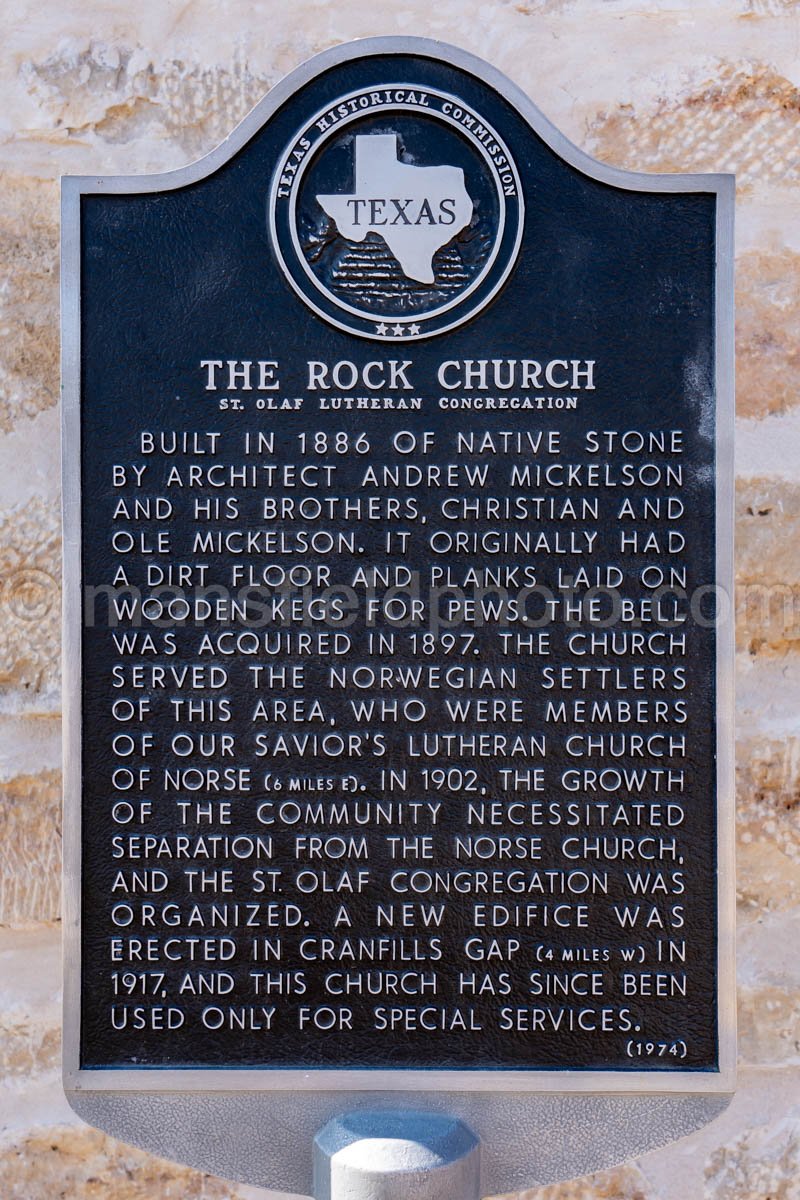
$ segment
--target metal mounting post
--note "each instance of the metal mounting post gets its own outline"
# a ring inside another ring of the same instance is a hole
[[[362,1111],[343,1114],[329,1122],[314,1138],[314,1200],[480,1200],[480,1142],[476,1135],[460,1120],[432,1112],[404,1111]]]

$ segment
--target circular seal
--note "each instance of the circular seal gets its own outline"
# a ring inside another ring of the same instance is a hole
[[[519,175],[508,148],[492,126],[469,105],[448,94],[406,83],[349,93],[313,117],[288,146],[275,173],[268,202],[269,229],[278,262],[296,293],[321,317],[342,330],[375,340],[395,341],[425,338],[457,327],[485,307],[499,291],[515,263],[522,237],[523,205]]]

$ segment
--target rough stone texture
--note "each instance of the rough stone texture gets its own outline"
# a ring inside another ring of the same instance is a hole
[[[741,415],[756,417],[783,410],[797,403],[800,398],[800,255],[787,251],[780,253],[763,253],[751,251],[740,256],[737,263],[736,303],[737,359],[737,410]]]
[[[800,563],[794,550],[800,531],[800,482],[761,478],[740,480],[736,490],[737,512],[736,568],[737,580],[742,583],[800,583]]]
[[[13,931],[0,927],[0,1078],[10,1090],[24,1088],[27,1080],[34,1074],[51,1074],[60,1067],[60,934],[58,927],[39,926],[35,929]]]
[[[777,1200],[797,1200],[800,1195],[800,1119],[788,1118],[769,1128],[744,1134],[731,1145],[722,1147],[711,1156],[705,1172],[707,1194],[713,1195],[718,1200],[738,1200],[743,1196],[773,1197]]]
[[[60,1060],[60,1031],[57,1023],[43,1030],[32,1029],[27,1013],[9,1016],[5,1013],[0,1020],[0,1069],[7,1079],[24,1079],[38,1071],[50,1071],[58,1067]]]
[[[72,0],[51,7],[20,0],[7,6],[0,85],[0,539],[0,1195],[5,1200],[107,1200],[255,1198],[258,1193],[159,1162],[80,1127],[67,1110],[58,1083],[58,925],[51,923],[57,912],[59,607],[57,364],[58,173],[165,171],[205,152],[234,126],[277,78],[314,52],[348,38],[385,33],[424,34],[460,43],[506,70],[577,145],[617,165],[639,170],[736,170],[739,175],[737,515],[739,1004],[742,1070],[738,1094],[727,1113],[705,1131],[615,1170],[524,1194],[531,1200],[798,1200],[800,1100],[799,970],[794,964],[800,899],[800,569],[800,96],[798,0],[689,0],[643,5],[630,0],[510,0],[374,1],[222,0],[214,7],[143,1],[133,7]]]
[[[624,1165],[616,1169],[600,1172],[571,1181],[523,1191],[519,1195],[519,1200],[647,1200],[649,1193],[648,1182],[639,1169],[632,1165]]]
[[[0,925],[22,926],[29,923],[56,920],[60,911],[61,830],[61,779],[59,771],[49,770],[38,774],[17,776],[0,785]]]
[[[61,714],[4,714],[0,713],[0,740],[3,750],[0,760],[0,781],[5,782],[18,775],[52,769],[61,769]]]
[[[739,585],[737,589],[736,610],[736,640],[737,650],[746,651],[752,655],[764,654],[781,655],[798,648],[797,643],[800,636],[800,585],[780,583],[775,584],[749,583]]]
[[[800,636],[800,559],[796,551],[800,534],[800,484],[782,480],[758,478],[738,481],[736,492],[736,583],[737,648],[753,655],[766,653],[781,654],[797,649]]]
[[[740,1056],[744,1061],[772,1066],[784,1063],[800,1063],[800,1012],[795,1001],[800,987],[800,964],[794,954],[786,953],[786,947],[797,945],[800,938],[800,918],[796,905],[786,906],[777,910],[764,910],[748,922],[740,921],[738,952],[740,957],[739,988]]]
[[[742,822],[738,823],[737,856],[737,896],[739,919],[742,924],[755,919],[762,914],[783,909],[796,907],[800,902],[800,874],[796,857],[785,854],[775,842],[769,840],[754,828],[755,823]]]
[[[0,1159],[0,1194],[6,1200],[54,1200],[55,1196],[74,1200],[162,1200],[236,1200],[238,1193],[235,1187],[195,1171],[156,1159],[87,1128],[56,1127],[33,1133],[7,1149]]]
[[[6,173],[3,182],[3,202],[0,206],[0,259],[6,284],[0,291],[0,431],[8,431],[19,418],[30,416],[58,402],[59,365],[58,359],[58,189],[55,181],[44,182]]]
[[[623,102],[599,116],[590,129],[590,141],[596,156],[633,169],[655,171],[735,171],[740,191],[775,183],[800,182],[800,153],[797,146],[800,127],[800,93],[794,83],[777,72],[770,64],[756,61],[730,62],[718,61],[709,65],[708,75],[681,95],[660,96],[650,108],[639,112]]]
[[[230,65],[201,65],[171,59],[156,65],[143,48],[120,47],[97,41],[81,48],[74,44],[61,48],[41,61],[24,61],[20,73],[28,92],[42,115],[51,117],[47,138],[55,143],[90,138],[113,144],[125,144],[140,138],[172,141],[189,157],[195,157],[224,138],[250,108],[260,99],[278,78],[253,71],[240,52]]]
[[[792,736],[773,740],[741,739],[738,745],[739,795],[737,816],[742,840],[748,836],[768,839],[789,859],[800,865],[800,738]]]
[[[742,1067],[740,1074],[739,1089],[726,1113],[703,1131],[643,1158],[638,1165],[648,1182],[647,1200],[662,1200],[666,1197],[696,1200],[777,1200],[795,1196],[791,1189],[796,1186],[797,1169],[790,1155],[784,1156],[786,1122],[793,1123],[798,1116],[797,1095],[790,1090],[791,1070]],[[771,1159],[781,1165],[771,1178],[762,1172]]]
[[[60,645],[60,515],[57,507],[43,498],[32,498],[25,505],[0,516],[0,711],[25,709],[48,710],[59,688]]]

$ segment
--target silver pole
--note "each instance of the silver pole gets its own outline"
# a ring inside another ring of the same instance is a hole
[[[314,1138],[314,1200],[480,1200],[480,1141],[467,1125],[454,1118],[431,1112],[366,1110],[344,1114],[330,1121]]]

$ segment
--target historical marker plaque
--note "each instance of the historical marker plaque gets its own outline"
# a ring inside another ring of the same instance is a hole
[[[168,176],[65,180],[65,460],[68,572],[68,1084],[81,1089],[269,1088],[578,1089],[716,1090],[730,1086],[732,1024],[729,995],[730,577],[730,179],[718,176],[637,176],[606,168],[580,155],[491,70],[430,43],[389,41],[331,54],[279,89],[206,161]]]

